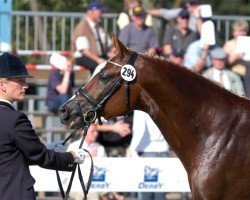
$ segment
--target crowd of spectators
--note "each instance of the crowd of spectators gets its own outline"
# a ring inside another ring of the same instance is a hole
[[[124,9],[119,15],[117,22],[118,28],[117,33],[119,38],[124,45],[138,52],[146,53],[152,55],[159,54],[172,61],[206,77],[219,84],[226,89],[231,91],[238,95],[250,97],[250,80],[249,59],[245,57],[245,52],[239,51],[239,38],[248,35],[249,27],[248,23],[243,20],[236,21],[233,25],[233,38],[220,45],[217,41],[213,23],[211,19],[212,15],[211,7],[202,12],[199,0],[185,0],[185,7],[170,9],[159,9],[145,10],[141,0],[124,0]],[[52,65],[57,69],[51,73],[49,77],[46,102],[48,107],[48,110],[56,114],[60,106],[71,97],[74,85],[74,72],[72,68],[74,64],[85,66],[94,75],[103,65],[106,59],[111,58],[114,54],[110,36],[106,33],[101,25],[102,15],[107,9],[99,2],[90,2],[87,8],[86,18],[77,24],[75,28],[71,45],[71,50],[73,57],[65,57],[58,55],[52,55],[50,59]],[[124,157],[129,156],[152,157],[165,157],[169,156],[169,147],[163,138],[159,136],[161,133],[148,115],[139,111],[136,111],[127,118],[118,117],[111,119],[102,126],[95,125],[91,125],[85,141],[84,146],[90,150],[92,156]],[[159,41],[153,27],[153,17],[160,17],[166,20],[175,20],[176,22],[166,30],[163,43],[160,47]],[[93,199],[108,199],[111,194],[114,199],[121,200],[125,199],[126,194],[115,192],[110,194],[97,193]],[[140,193],[137,198],[150,200],[157,199],[165,199],[167,194],[163,193],[152,194],[150,193]],[[69,149],[76,149],[79,145],[79,140],[69,145]],[[154,146],[155,141],[154,137],[157,137],[157,143],[164,141],[160,146]],[[204,37],[208,32],[210,38]],[[163,50],[159,52],[155,51],[158,48]]]

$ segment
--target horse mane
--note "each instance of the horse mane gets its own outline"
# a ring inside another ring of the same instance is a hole
[[[213,81],[206,78],[200,74],[196,73],[190,69],[184,66],[174,62],[169,59],[164,58],[163,56],[153,55],[149,55],[146,53],[142,53],[139,55],[143,56],[144,59],[149,61],[150,62],[154,61],[155,62],[160,64],[161,65],[167,66],[175,68],[175,70],[179,71],[180,73],[184,73],[186,76],[194,81],[201,81],[202,85],[203,88],[204,84],[211,88],[212,89],[218,90],[221,92],[225,93],[225,95],[232,95],[239,97],[243,99],[249,100],[244,96],[240,96],[236,94],[231,91],[227,90],[220,85]]]

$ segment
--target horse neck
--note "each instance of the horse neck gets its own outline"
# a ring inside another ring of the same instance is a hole
[[[200,110],[198,109],[197,102],[201,100],[203,94],[204,88],[202,89],[199,82],[201,78],[194,74],[170,62],[165,62],[159,61],[155,64],[144,64],[142,69],[138,73],[138,83],[141,89],[140,97],[141,103],[140,105],[142,110],[148,113],[158,126],[166,140],[181,160],[187,169],[190,164],[189,156],[195,154],[200,142],[200,134],[197,128],[194,124],[199,123],[199,119],[195,120],[199,114]],[[202,106],[206,106],[205,102]]]

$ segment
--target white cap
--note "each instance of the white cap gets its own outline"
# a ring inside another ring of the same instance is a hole
[[[65,69],[65,64],[66,66],[67,61],[66,57],[63,56],[59,54],[55,53],[53,53],[50,57],[50,64],[61,70]]]
[[[212,16],[212,10],[211,5],[207,4],[204,4],[199,6],[200,12],[201,19],[202,18],[211,18]]]

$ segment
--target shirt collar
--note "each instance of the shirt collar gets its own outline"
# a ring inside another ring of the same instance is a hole
[[[94,21],[87,17],[87,21],[92,29],[95,28],[96,24]]]
[[[0,101],[10,104],[15,110],[15,107],[10,101],[0,98]]]

